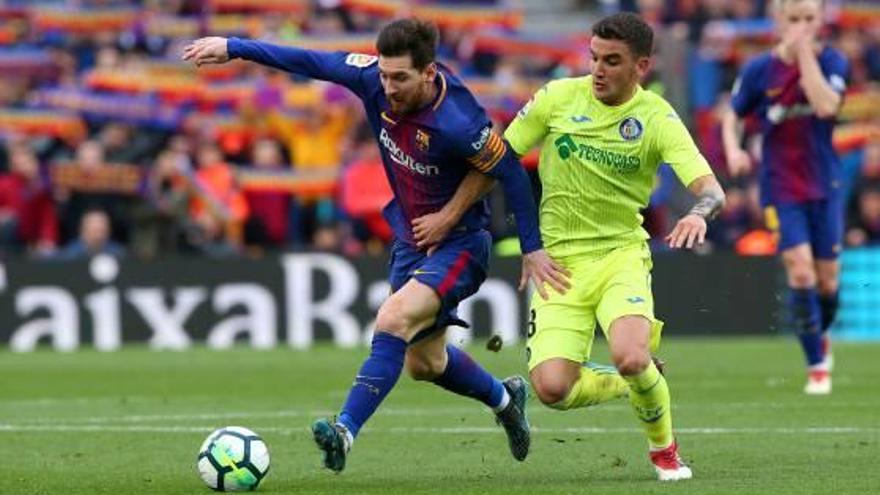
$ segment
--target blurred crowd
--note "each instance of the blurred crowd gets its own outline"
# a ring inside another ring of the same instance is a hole
[[[0,1],[0,246],[3,257],[24,255],[42,259],[74,259],[100,252],[147,259],[180,253],[225,257],[294,249],[330,250],[351,255],[383,253],[391,235],[379,212],[391,196],[377,150],[357,99],[338,86],[287,75],[240,61],[198,70],[179,61],[184,43],[201,35],[241,36],[322,49],[371,52],[376,29],[395,15],[417,15],[438,21],[442,35],[440,59],[463,76],[498,126],[504,127],[528,98],[546,79],[587,73],[586,32],[568,36],[552,32],[540,37],[524,29],[522,13],[499,1],[393,2],[378,0],[56,0],[6,1]],[[728,179],[716,117],[742,60],[772,45],[773,33],[764,2],[751,0],[604,0],[571,4],[601,14],[622,9],[638,10],[658,28],[658,64],[646,85],[670,99],[687,119],[699,144],[728,189],[728,205],[711,230],[710,249],[752,254],[773,253],[773,236],[764,229],[754,177]],[[834,21],[826,34],[853,62],[852,80],[836,144],[848,174],[848,245],[880,244],[880,87],[880,9],[868,4],[853,9],[830,1]],[[662,169],[645,218],[651,234],[660,239],[691,203],[668,169]],[[500,241],[516,231],[503,213],[503,198],[493,192],[493,233]],[[535,156],[527,156],[523,162],[534,173]]]

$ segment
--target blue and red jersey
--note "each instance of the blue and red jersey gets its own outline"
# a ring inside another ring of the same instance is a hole
[[[773,53],[769,52],[752,59],[742,68],[732,93],[732,108],[741,118],[753,113],[760,119],[763,140],[760,176],[762,205],[800,203],[828,198],[834,195],[841,186],[841,173],[838,158],[832,146],[832,134],[835,118],[819,118],[810,105],[800,84],[800,71],[797,64],[787,64]],[[843,54],[831,47],[824,47],[817,57],[821,70],[833,89],[843,95],[850,66]]]
[[[508,205],[516,217],[524,254],[542,247],[537,226],[537,215],[527,176],[509,147],[494,130],[484,110],[460,80],[445,66],[438,64],[437,95],[435,100],[412,114],[396,115],[391,110],[380,81],[377,58],[370,55],[341,52],[328,52],[273,45],[257,41],[229,38],[228,51],[231,58],[243,58],[298,74],[343,85],[362,100],[370,126],[378,142],[386,174],[395,197],[385,210],[385,215],[397,237],[405,242],[412,243],[412,220],[426,214],[438,211],[450,200],[469,171],[475,169],[499,179],[504,187]],[[488,227],[490,219],[487,201],[483,199],[473,205],[461,219],[454,232],[478,231]]]

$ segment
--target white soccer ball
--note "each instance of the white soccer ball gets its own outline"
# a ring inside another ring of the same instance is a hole
[[[254,432],[243,427],[229,426],[213,431],[203,443],[199,450],[197,466],[200,477],[209,487],[217,491],[249,491],[257,488],[268,472],[270,461],[269,451],[265,442]]]

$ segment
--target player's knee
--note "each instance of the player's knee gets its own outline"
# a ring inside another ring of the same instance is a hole
[[[535,394],[542,403],[550,407],[563,408],[559,406],[564,403],[570,392],[571,384],[565,382],[557,379],[539,377],[536,379],[532,378],[532,383]]]
[[[817,286],[817,276],[816,271],[810,259],[806,257],[792,256],[788,256],[785,260],[788,281],[790,286],[794,288],[804,288]]]
[[[409,336],[409,330],[412,325],[412,319],[401,303],[393,298],[389,298],[380,308],[377,315],[376,324],[377,331],[391,334],[400,338],[407,339]]]
[[[383,303],[377,314],[376,327],[377,331],[381,331],[391,334],[408,341],[419,331],[428,327],[433,323],[435,311],[430,306],[422,305],[411,299],[405,301],[405,298],[392,296]]]
[[[441,359],[433,359],[428,356],[416,355],[410,353],[406,354],[405,367],[409,376],[415,380],[420,381],[433,381],[442,375],[445,370],[446,363]]]
[[[839,281],[835,278],[830,278],[824,279],[820,278],[818,282],[818,289],[821,295],[833,295],[838,291],[839,287]]]
[[[619,373],[624,376],[631,376],[640,374],[646,369],[650,361],[649,355],[641,349],[632,349],[612,354],[612,359]]]
[[[788,276],[790,287],[799,288],[803,288],[814,287],[817,282],[815,272],[808,268],[797,268],[789,271],[789,276]]]

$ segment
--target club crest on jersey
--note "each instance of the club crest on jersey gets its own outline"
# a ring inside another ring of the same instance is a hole
[[[627,141],[633,141],[639,139],[641,136],[643,131],[643,127],[640,121],[633,117],[628,117],[621,122],[619,126],[619,132],[622,138]]]
[[[421,129],[416,129],[415,140],[418,149],[423,152],[427,152],[430,144],[430,135]]]
[[[351,53],[346,56],[345,63],[348,65],[353,66],[359,68],[364,68],[369,66],[376,62],[379,59],[375,56],[366,54],[358,53]]]

